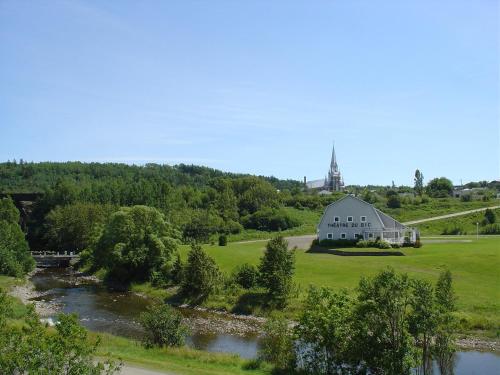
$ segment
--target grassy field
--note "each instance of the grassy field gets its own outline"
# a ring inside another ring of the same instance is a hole
[[[316,253],[310,253],[299,249],[296,254],[296,264],[295,281],[300,288],[300,295],[292,301],[288,313],[293,317],[300,308],[302,298],[311,284],[354,290],[361,276],[371,276],[389,265],[400,272],[405,272],[414,277],[426,279],[435,282],[440,272],[448,267],[454,275],[454,285],[458,298],[458,308],[463,332],[495,337],[499,334],[500,318],[500,276],[498,271],[500,267],[500,237],[481,238],[477,241],[473,237],[467,242],[427,243],[421,249],[407,248],[398,249],[406,256],[390,257],[364,256],[350,257]],[[265,247],[265,242],[254,242],[252,243],[230,243],[227,247],[205,246],[206,250],[216,261],[224,272],[229,273],[242,262],[257,265]],[[227,301],[208,301],[209,306],[216,307],[217,303],[227,308],[234,302],[229,296]],[[181,247],[182,256],[186,257],[188,247]]]
[[[402,204],[402,207],[394,209],[387,208],[385,204],[375,204],[375,206],[385,213],[395,218],[400,222],[404,222],[427,218],[463,211],[486,207],[495,206],[500,204],[500,200],[497,199],[488,201],[478,201],[463,202],[456,198],[434,198],[429,200],[429,202],[417,205],[409,204]]]
[[[484,217],[484,211],[446,219],[436,220],[415,225],[420,231],[421,235],[425,236],[432,235],[438,235],[443,234],[445,230],[449,230],[457,227],[463,230],[464,234],[476,234],[476,223],[479,222],[480,224]],[[500,209],[494,210],[498,221],[500,221]],[[481,225],[478,229],[481,230]]]
[[[433,217],[457,212],[498,205],[500,205],[500,200],[463,202],[458,199],[452,198],[437,198],[432,199],[428,202],[417,205],[409,204],[404,204],[401,208],[393,209],[387,208],[384,203],[375,204],[376,207],[398,220],[403,222]],[[307,209],[300,210],[292,207],[283,208],[293,217],[298,219],[302,223],[300,226],[281,232],[285,236],[289,236],[309,234],[314,234],[316,231],[316,226],[323,214],[323,210],[316,211]],[[256,239],[268,239],[276,233],[246,229],[238,234],[231,235],[227,238],[231,242]],[[424,234],[440,234],[447,224],[439,223],[436,221],[419,226]],[[473,233],[470,223],[463,221],[469,233]],[[472,215],[469,219],[474,221],[477,216],[482,218],[483,213]],[[496,214],[500,219],[500,213]]]

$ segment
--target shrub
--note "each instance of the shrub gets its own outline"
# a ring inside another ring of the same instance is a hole
[[[401,245],[398,243],[394,243],[390,245],[391,247],[396,249],[397,248],[401,248]]]
[[[480,233],[483,234],[487,235],[496,234],[500,234],[500,224],[489,224],[491,225],[487,225],[483,228],[482,228]]]
[[[140,322],[145,331],[144,343],[146,347],[158,347],[173,346],[177,347],[183,345],[187,334],[187,328],[182,322],[182,318],[181,314],[169,305],[159,303],[149,306],[146,312],[142,313],[140,317]]]
[[[485,221],[486,219],[487,224],[494,224],[496,221],[496,216],[494,211],[490,209],[486,209],[484,215]]]
[[[245,228],[255,229],[263,231],[280,231],[295,227],[300,225],[300,221],[292,217],[285,211],[281,209],[265,208],[242,218],[242,223]]]
[[[291,329],[290,329],[287,321],[282,316],[272,316],[267,322],[264,327],[264,336],[261,342],[261,348],[258,355],[260,359],[273,364],[277,369],[281,370],[290,369],[295,367],[295,355],[294,340]]]
[[[221,234],[220,236],[219,234],[218,241],[218,245],[221,246],[226,246],[227,244],[227,236],[225,234]]]
[[[454,226],[445,228],[442,232],[443,235],[462,235],[466,234],[466,231],[461,227],[457,225]]]
[[[387,203],[387,207],[390,208],[400,208],[401,206],[401,201],[398,195],[392,195],[388,197]]]
[[[249,289],[256,286],[259,278],[259,274],[258,270],[255,266],[245,263],[237,268],[234,274],[234,279],[242,288]]]
[[[369,247],[370,242],[366,240],[361,240],[357,242],[356,245],[357,248],[365,248]]]
[[[376,242],[376,247],[378,247],[380,249],[389,249],[391,248],[391,244],[389,242],[381,240]]]

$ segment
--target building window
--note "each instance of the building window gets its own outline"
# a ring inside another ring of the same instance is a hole
[[[340,217],[336,216],[334,216],[334,222],[339,222],[340,221]]]
[[[341,239],[346,239],[346,233],[341,233]]]
[[[327,239],[333,239],[333,233],[327,233]]]
[[[368,238],[373,238],[373,233],[368,233]]]
[[[347,222],[353,222],[353,216],[348,216],[347,218]]]
[[[362,239],[363,238],[362,234],[355,234],[354,237],[354,239]]]
[[[361,222],[366,222],[366,216],[361,216],[360,219]]]

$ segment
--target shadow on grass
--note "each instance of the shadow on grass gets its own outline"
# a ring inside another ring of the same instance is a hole
[[[317,245],[312,245],[309,250],[305,251],[308,253],[322,253],[335,255],[340,256],[404,256],[404,253],[397,251],[391,250],[393,251],[379,251],[375,249],[374,251],[355,251],[332,249],[321,247]]]
[[[248,292],[242,295],[241,295],[233,308],[231,312],[236,314],[249,315],[253,313],[257,309],[263,310],[272,309],[270,301],[267,295],[263,292]]]

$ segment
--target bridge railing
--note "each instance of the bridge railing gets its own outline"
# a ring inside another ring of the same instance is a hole
[[[31,251],[32,256],[37,257],[74,257],[79,256],[76,254],[72,251]]]

